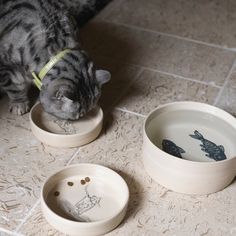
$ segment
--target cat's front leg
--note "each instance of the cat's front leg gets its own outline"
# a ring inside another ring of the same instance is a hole
[[[7,94],[9,98],[9,109],[13,114],[22,115],[29,111],[30,107],[28,97],[28,93],[29,85],[28,81],[24,77],[21,72],[14,70],[10,68],[5,68],[1,70],[0,71],[0,75],[1,79],[0,82],[0,86]]]
[[[14,89],[6,91],[9,97],[9,110],[14,114],[18,115],[22,115],[26,113],[30,110],[30,103],[27,95],[28,93],[28,85],[20,85],[22,86],[16,85]]]

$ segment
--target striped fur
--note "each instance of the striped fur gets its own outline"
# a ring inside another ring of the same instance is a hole
[[[102,70],[97,70],[85,52],[80,48],[77,26],[71,15],[77,15],[77,20],[85,13],[82,11],[89,12],[90,15],[96,13],[96,2],[106,2],[109,0],[67,0],[67,5],[61,0],[0,0],[0,87],[8,94],[10,101],[10,110],[15,113],[19,114],[23,114],[29,110],[29,99],[27,95],[32,80],[31,71],[38,73],[41,69],[51,58],[59,52],[67,48],[73,49],[52,68],[43,80],[43,85],[40,94],[40,100],[45,110],[50,113],[58,117],[65,119],[77,119],[85,114],[95,106],[101,93],[101,85],[109,80],[110,76],[109,72]],[[70,12],[70,9],[78,9],[78,11]],[[76,8],[74,4],[79,4]]]

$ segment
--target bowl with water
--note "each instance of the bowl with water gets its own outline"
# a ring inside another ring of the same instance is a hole
[[[159,183],[167,188],[178,192],[190,194],[208,194],[221,190],[230,184],[235,177],[236,173],[236,120],[233,116],[221,109],[207,104],[195,102],[189,102],[176,102],[163,105],[151,112],[147,117],[144,124],[143,135],[143,146],[142,151],[144,167],[151,177]]]

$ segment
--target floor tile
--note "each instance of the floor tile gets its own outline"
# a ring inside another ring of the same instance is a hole
[[[119,26],[101,21],[92,21],[81,31],[81,36],[84,46],[88,51],[90,55],[100,55],[125,63],[129,63],[146,67],[198,80],[216,84],[217,85],[222,85],[230,70],[233,64],[236,54],[232,52],[222,49],[210,47],[182,40],[164,36],[154,33],[135,29],[123,26]]]
[[[106,118],[105,118],[103,131],[99,138],[93,142],[87,145],[80,148],[76,158],[74,158],[72,164],[84,162],[95,163],[107,166],[118,171],[122,171],[125,166],[125,169],[130,170],[129,166],[133,163],[140,164],[140,157],[139,153],[140,147],[142,143],[142,130],[143,118],[141,117],[130,115],[130,114],[118,111],[114,111],[111,113],[107,114]]]
[[[223,89],[222,93],[217,104],[216,105],[227,111],[233,115],[236,116],[236,70],[230,77],[230,78],[228,82]]]
[[[28,221],[24,224],[20,230],[20,233],[26,236],[33,236],[38,235],[47,236],[62,236],[65,234],[61,233],[55,229],[48,223],[44,217],[40,207],[39,205],[35,210],[35,212],[29,217]]]
[[[192,0],[188,1],[184,0],[148,0],[144,5],[142,0],[127,0],[114,9],[107,15],[106,19],[111,22],[116,22],[141,27],[147,29],[153,30],[201,41],[228,47],[231,48],[236,48],[236,37],[235,30],[236,16],[235,18],[236,5],[234,0],[229,0],[223,1],[219,0],[207,1],[202,0],[198,1]]]
[[[7,110],[7,103],[6,99],[0,100],[0,125],[1,129],[0,144],[0,227],[5,229],[12,230],[19,225],[38,199],[42,182],[57,169],[65,165],[75,151],[75,149],[58,149],[49,147],[42,144],[34,137],[30,129],[29,124],[28,114],[21,116],[17,116],[10,114]]]
[[[159,235],[167,235],[169,236],[174,235],[178,236],[201,235],[207,235],[211,236],[216,235],[232,235],[236,232],[235,221],[235,210],[231,211],[231,206],[236,203],[233,197],[228,198],[228,194],[234,194],[235,190],[235,184],[227,189],[215,195],[203,196],[191,196],[178,194],[170,191],[166,191],[156,184],[152,183],[151,190],[147,185],[148,192],[143,193],[144,201],[141,207],[136,210],[134,214],[129,217],[126,222],[117,229],[109,234],[107,235],[148,235],[152,236]]]
[[[0,236],[13,236],[13,234],[7,233],[0,230]]]
[[[213,104],[216,97],[219,91],[219,88],[179,78],[175,78],[175,77],[148,70],[145,70],[139,77],[132,85],[127,92],[123,98],[117,104],[118,107],[124,108],[128,110],[146,115],[152,110],[161,104],[178,101],[186,101],[186,100],[206,103]]]
[[[148,235],[152,236],[157,235],[175,235],[179,236],[200,235],[228,235],[235,232],[236,219],[235,217],[236,211],[233,207],[236,203],[235,195],[236,193],[236,181],[224,190],[214,194],[201,196],[188,195],[180,194],[170,191],[154,182],[143,169],[141,153],[142,128],[143,118],[132,116],[126,113],[116,111],[109,116],[105,126],[105,130],[101,137],[92,143],[87,145],[82,148],[73,162],[73,164],[86,162],[100,164],[110,167],[119,173],[126,181],[129,187],[130,193],[130,198],[128,211],[124,220],[118,227],[106,235],[134,235]],[[47,224],[39,208],[37,210],[23,226],[19,232],[28,235],[35,235],[36,233],[43,235],[61,235]]]

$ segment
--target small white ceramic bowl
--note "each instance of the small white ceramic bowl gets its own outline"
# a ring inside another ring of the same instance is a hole
[[[59,119],[45,112],[39,103],[32,107],[30,114],[30,121],[31,129],[34,135],[42,142],[48,145],[58,147],[75,147],[84,145],[94,140],[99,134],[101,132],[103,120],[103,113],[101,108],[97,107],[90,112],[84,117],[76,121],[68,121]]]
[[[129,195],[129,191],[126,183],[121,176],[112,170],[103,166],[92,164],[78,164],[63,169],[47,179],[42,189],[41,196],[41,205],[42,211],[47,221],[58,230],[66,234],[73,235],[93,236],[105,234],[115,228],[122,220],[125,216],[128,204]]]
[[[177,102],[164,105],[157,108],[148,115],[145,121],[143,133],[143,146],[142,151],[144,167],[150,176],[159,183],[167,188],[181,193],[192,194],[208,194],[221,190],[231,183],[236,174],[236,119],[226,112],[216,107],[202,103],[192,102]]]

